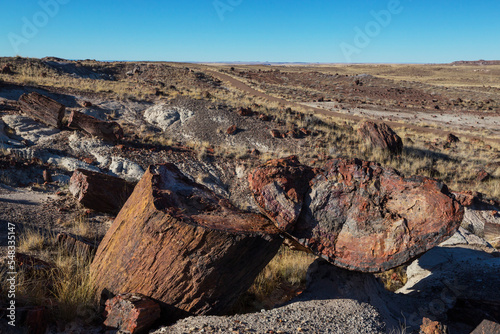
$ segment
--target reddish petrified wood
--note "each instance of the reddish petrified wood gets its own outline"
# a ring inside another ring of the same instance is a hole
[[[168,316],[176,318],[190,314],[219,314],[227,311],[241,293],[247,290],[263,267],[274,257],[282,242],[278,229],[260,215],[242,212],[204,186],[195,183],[181,173],[174,164],[152,166],[148,169],[101,242],[91,268],[99,293],[105,289],[115,294],[133,291],[160,301],[163,309]]]
[[[62,122],[65,112],[65,106],[45,96],[35,92],[24,94],[18,99],[18,105],[21,111],[28,116],[47,125],[57,128],[62,128]]]
[[[237,133],[238,129],[236,125],[233,125],[229,127],[226,132],[229,135],[233,135]]]
[[[280,230],[287,232],[293,230],[294,226],[298,219],[302,209],[304,196],[309,190],[309,182],[315,175],[315,171],[310,167],[300,164],[296,156],[291,156],[286,158],[268,161],[266,164],[255,169],[248,175],[250,188],[253,193],[254,197],[262,212],[272,220]]]
[[[143,295],[135,293],[128,293],[124,294],[121,294],[111,299],[107,300],[105,304],[106,319],[103,324],[108,327],[132,334],[138,334],[147,332],[160,317],[161,312],[159,304]]]
[[[124,134],[123,130],[119,124],[115,122],[102,121],[96,118],[89,115],[84,114],[78,111],[74,110],[71,114],[68,120],[68,127],[72,127],[80,129],[86,132],[91,135],[95,136],[104,140],[115,143],[122,139]]]
[[[383,123],[379,124],[372,122],[367,121],[361,124],[360,128],[358,130],[358,134],[363,138],[371,143],[371,145],[375,146],[380,148],[389,150],[392,154],[400,154],[403,149],[403,144],[401,139],[387,124]]]
[[[88,208],[101,212],[110,213],[114,214],[118,213],[129,197],[132,193],[135,185],[132,183],[117,177],[82,169],[76,169],[70,179],[69,188],[70,192],[76,197],[81,204]]]
[[[249,183],[258,204],[275,223],[297,241],[334,264],[344,268],[368,272],[384,271],[402,264],[423,253],[446,239],[458,229],[463,217],[463,209],[448,191],[445,185],[435,180],[423,177],[415,177],[405,178],[391,168],[382,168],[379,164],[356,160],[335,159],[328,162],[321,172],[316,171],[316,176],[311,180],[311,171],[293,159],[295,175],[289,172],[289,167],[278,160],[268,162],[266,166],[258,168],[249,175]],[[288,194],[298,194],[294,198]],[[307,172],[301,175],[301,170]]]

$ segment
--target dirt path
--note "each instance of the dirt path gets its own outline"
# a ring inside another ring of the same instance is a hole
[[[440,128],[433,128],[407,123],[408,119],[405,117],[398,117],[397,113],[393,113],[392,118],[398,119],[400,122],[390,120],[384,115],[382,117],[378,111],[363,110],[363,112],[355,114],[350,114],[340,113],[332,110],[328,110],[328,105],[326,109],[304,104],[288,101],[282,98],[275,97],[255,89],[243,82],[230,76],[211,69],[207,66],[199,67],[216,78],[224,82],[229,83],[232,87],[254,96],[266,99],[269,101],[279,103],[287,107],[296,107],[304,108],[314,113],[357,122],[367,120],[380,121],[381,117],[387,125],[394,128],[399,128],[404,127],[422,133],[432,134],[441,137],[445,137],[453,129],[443,129],[447,125],[446,122],[439,124]],[[500,137],[490,136],[486,137],[482,137],[483,140],[498,143],[500,143]],[[477,138],[477,136],[461,132],[460,136],[470,139]],[[425,119],[424,115],[429,113],[417,113],[417,118]],[[500,123],[500,117],[497,115],[494,122]],[[457,130],[464,130],[458,123],[456,125]],[[476,123],[475,129],[480,128]],[[490,125],[497,123],[489,123]]]

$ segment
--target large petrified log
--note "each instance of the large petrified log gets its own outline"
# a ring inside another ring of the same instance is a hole
[[[372,145],[389,151],[394,154],[400,154],[403,149],[403,144],[401,139],[387,124],[383,123],[378,124],[373,122],[367,121],[368,122],[363,122],[358,130],[358,134]]]
[[[133,192],[135,184],[129,182],[123,179],[109,175],[77,168],[74,172],[70,180],[69,187],[70,192],[76,197],[81,204],[88,208],[101,212],[114,214],[118,213],[129,197]]]
[[[114,294],[136,292],[160,301],[164,312],[173,319],[190,314],[219,314],[227,311],[241,293],[248,289],[258,274],[276,253],[282,242],[279,230],[261,215],[242,212],[204,186],[195,183],[182,174],[174,164],[150,166],[115,220],[100,245],[91,268],[99,292],[107,290]]]
[[[24,94],[19,98],[18,103],[20,110],[29,117],[30,117],[47,125],[57,128],[62,128],[62,122],[65,112],[65,106],[57,102],[52,99],[38,93],[34,92],[28,94]]]
[[[115,143],[122,139],[124,135],[123,130],[119,124],[115,122],[102,121],[92,116],[84,114],[76,110],[73,110],[70,115],[68,122],[68,127],[74,127],[82,130],[86,132],[91,135],[95,136],[104,140]]]
[[[398,266],[423,253],[451,236],[459,227],[463,217],[463,208],[454,199],[444,184],[432,179],[417,176],[405,178],[392,168],[382,168],[379,164],[357,160],[334,159],[328,162],[321,171],[315,171],[316,176],[311,178],[311,170],[303,167],[304,175],[294,175],[292,180],[287,168],[291,163],[297,167],[296,157],[291,157],[289,162],[269,162],[265,165],[254,170],[249,176],[250,187],[262,211],[284,231],[300,243],[334,264],[344,268],[368,272],[382,271]],[[304,183],[308,185],[308,190],[304,191]],[[298,203],[303,203],[302,207],[298,210]],[[297,179],[303,182],[296,185]],[[284,215],[288,219],[279,219]],[[289,194],[297,194],[296,198]]]

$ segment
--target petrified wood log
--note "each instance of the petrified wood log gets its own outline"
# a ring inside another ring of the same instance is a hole
[[[128,293],[122,294],[106,301],[106,306],[105,310],[107,315],[103,325],[113,328],[132,334],[138,334],[147,332],[160,317],[160,305],[154,301],[140,294],[134,293]]]
[[[379,164],[357,160],[334,159],[328,162],[321,171],[315,171],[316,177],[310,178],[311,170],[305,167],[301,169],[294,156],[287,162],[281,160],[270,162],[249,174],[250,187],[263,212],[283,230],[300,243],[334,264],[348,269],[370,272],[384,271],[402,264],[423,253],[451,236],[459,227],[463,217],[463,209],[450,193],[444,184],[432,179],[417,176],[405,178],[392,168],[382,168]],[[298,173],[290,173],[290,164]]]
[[[75,253],[81,256],[86,257],[91,257],[96,251],[97,247],[92,241],[82,237],[63,232],[62,232],[57,235],[56,239],[58,244],[65,248],[69,253]]]
[[[315,175],[316,171],[310,167],[301,164],[296,156],[291,156],[287,158],[272,160],[268,161],[264,166],[257,168],[248,176],[250,188],[254,195],[255,200],[260,207],[262,212],[270,218],[276,225],[280,229],[285,232],[289,232],[294,226],[298,219],[303,207],[303,200],[305,195],[309,190],[309,182]]]
[[[124,134],[123,130],[119,124],[115,122],[102,121],[92,116],[84,114],[78,111],[73,110],[70,115],[68,122],[68,127],[72,127],[77,128],[84,131],[93,136],[95,136],[104,140],[115,143],[122,139]]]
[[[28,94],[24,94],[19,98],[18,103],[20,110],[29,117],[30,117],[47,125],[57,128],[62,128],[62,122],[65,112],[65,106],[57,102],[52,99],[38,93],[34,92]]]
[[[220,314],[228,310],[241,293],[247,290],[263,267],[274,257],[282,242],[279,230],[261,215],[240,211],[205,187],[192,181],[182,174],[174,164],[150,166],[136,187],[133,193],[116,218],[100,245],[91,267],[99,293],[105,289],[115,294],[133,291],[160,301],[165,314],[172,319],[191,314]]]
[[[81,169],[76,169],[70,179],[69,188],[70,192],[75,196],[80,203],[86,207],[100,212],[117,214],[132,193],[135,185],[123,179],[105,174]]]

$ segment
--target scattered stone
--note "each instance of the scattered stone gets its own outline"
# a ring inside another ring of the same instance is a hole
[[[311,131],[305,128],[301,128],[300,127],[299,132],[305,136],[307,136],[311,135]]]
[[[358,134],[364,139],[368,141],[371,145],[387,150],[394,154],[401,154],[403,149],[403,144],[401,139],[387,124],[383,123],[379,124],[372,122],[367,121],[362,123],[358,130]]]
[[[117,214],[133,191],[135,184],[119,178],[109,175],[77,168],[74,172],[70,180],[69,186],[69,190],[80,203],[86,207],[99,212]]]
[[[109,142],[116,143],[122,139],[124,135],[123,130],[120,125],[116,122],[102,121],[92,116],[84,114],[78,111],[74,110],[71,114],[68,120],[68,127],[76,128],[82,130],[91,135],[99,138]]]
[[[451,144],[456,143],[460,141],[458,137],[451,133],[449,133],[447,137],[447,143]]]
[[[219,314],[228,310],[241,294],[249,288],[258,274],[277,252],[282,242],[279,232],[268,220],[257,214],[242,212],[207,188],[190,180],[173,164],[150,166],[111,226],[100,245],[90,270],[94,275],[98,294],[105,289],[115,294],[134,291],[161,302],[164,312],[172,319],[184,317],[190,314]]]
[[[484,182],[488,181],[492,178],[490,174],[483,169],[481,169],[478,173],[476,179],[479,182]]]
[[[237,125],[233,125],[229,127],[226,132],[229,135],[233,135],[237,133],[238,129],[236,126]]]
[[[270,121],[270,117],[264,114],[260,114],[259,117],[260,120],[265,121],[265,122]]]
[[[253,114],[253,112],[251,108],[246,108],[240,107],[239,109],[238,107],[237,113],[241,116],[252,116]]]
[[[272,137],[276,138],[280,138],[282,137],[280,131],[275,129],[274,129],[270,131]]]
[[[160,317],[161,312],[159,304],[143,295],[136,293],[126,293],[118,295],[115,297],[106,301],[105,305],[106,319],[103,325],[125,332],[132,334],[139,334],[144,333],[151,329],[154,324]]]
[[[19,98],[18,103],[20,109],[25,115],[54,128],[61,129],[63,125],[62,122],[65,112],[65,106],[45,96],[35,92],[24,94]]]
[[[43,169],[43,178],[45,183],[49,183],[52,182],[52,178],[51,175],[50,170],[45,169],[44,171]]]

